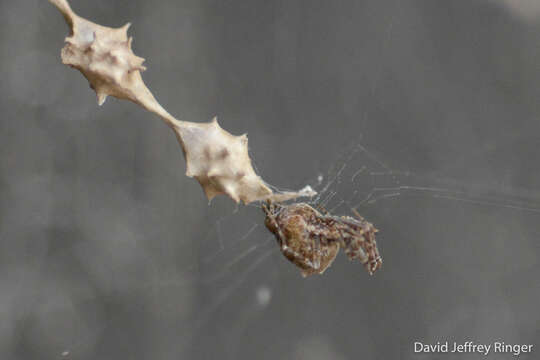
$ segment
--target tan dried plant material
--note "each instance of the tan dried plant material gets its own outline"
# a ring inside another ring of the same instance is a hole
[[[247,203],[260,200],[283,201],[303,196],[313,196],[315,193],[309,186],[297,192],[288,192],[274,193],[270,188],[254,171],[248,152],[247,135],[234,136],[220,127],[216,118],[208,123],[196,123],[177,120],[160,105],[143,82],[140,72],[146,69],[143,65],[144,59],[135,55],[131,49],[132,38],[127,36],[129,23],[119,28],[112,28],[96,24],[75,14],[66,0],[48,0],[59,9],[71,29],[71,34],[65,40],[66,44],[61,52],[62,62],[80,71],[89,82],[90,86],[96,93],[99,105],[103,104],[108,96],[129,100],[160,116],[174,131],[182,147],[187,163],[186,175],[197,179],[209,200],[220,194],[226,194],[235,201]]]

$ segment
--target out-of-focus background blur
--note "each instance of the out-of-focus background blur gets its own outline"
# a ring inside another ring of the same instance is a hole
[[[223,127],[234,134],[249,133],[251,155],[261,177],[282,189],[299,189],[308,183],[323,193],[317,200],[337,214],[351,214],[351,205],[377,226],[384,266],[371,278],[359,263],[349,263],[343,253],[324,275],[302,279],[298,270],[284,259],[263,223],[263,213],[255,206],[238,206],[222,196],[209,205],[196,181],[184,176],[185,163],[174,135],[159,119],[131,103],[110,98],[101,108],[81,74],[61,64],[59,53],[68,29],[58,11],[45,0],[1,1],[0,12],[0,359],[428,359],[439,356],[414,354],[413,342],[462,341],[539,344],[540,247],[540,3],[536,0],[401,0],[319,1],[125,0],[71,1],[77,14],[103,25],[120,26],[130,20],[135,54],[147,58],[144,80],[165,108],[180,119],[206,122],[217,114]],[[447,358],[476,359],[479,355],[467,354]],[[537,359],[539,350],[519,359]],[[491,355],[490,359],[509,359],[511,355]]]

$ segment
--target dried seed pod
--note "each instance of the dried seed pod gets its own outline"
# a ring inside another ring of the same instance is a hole
[[[215,119],[209,123],[195,123],[177,120],[159,104],[144,83],[140,74],[145,68],[142,64],[144,59],[135,55],[131,50],[132,38],[127,36],[129,23],[119,28],[112,28],[96,24],[75,14],[66,0],[48,0],[60,10],[71,29],[71,35],[65,39],[66,44],[61,53],[63,63],[79,70],[88,80],[91,88],[95,90],[100,106],[109,95],[129,100],[160,116],[174,131],[181,145],[187,161],[187,176],[197,178],[209,200],[219,194],[226,194],[235,201],[247,203],[259,200],[283,201],[303,196],[312,196],[316,193],[309,186],[298,192],[273,193],[269,187],[254,171],[249,157],[246,135],[234,136],[221,128]]]
[[[209,200],[220,194],[228,194],[233,200],[247,202],[268,198],[273,193],[270,189],[254,171],[248,153],[248,140],[246,135],[235,136],[227,132],[220,127],[215,117],[210,123],[186,123],[175,129],[181,138],[187,165],[186,175],[197,179],[203,188]]]
[[[376,230],[372,224],[360,217],[357,219],[345,216],[324,215],[306,203],[297,203],[292,205],[274,204],[263,205],[263,209],[266,215],[265,222],[266,227],[275,235],[281,250],[285,257],[299,267],[303,276],[315,274],[322,274],[332,263],[342,246],[350,260],[359,259],[369,273],[373,274],[382,264],[375,239]]]
[[[135,55],[131,50],[132,38],[128,38],[127,33],[130,22],[119,28],[112,28],[99,25],[78,16],[73,12],[66,1],[56,0],[52,2],[57,5],[71,26],[71,36],[65,38],[66,44],[62,50],[61,55],[63,63],[79,70],[87,79],[92,89],[96,92],[99,106],[103,104],[108,94],[123,99],[139,102],[138,98],[144,95],[148,96],[149,92],[142,80],[140,72],[146,69],[142,65],[144,59]]]

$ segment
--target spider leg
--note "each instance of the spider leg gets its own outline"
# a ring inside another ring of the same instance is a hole
[[[315,206],[317,210],[318,210],[324,215],[329,215],[329,213],[324,206],[320,203]]]
[[[274,214],[274,205],[269,201],[268,200],[268,205],[264,204],[262,206],[263,210],[266,214],[267,218],[271,223],[274,228],[275,228],[277,233],[275,233],[278,243],[282,249],[284,245],[285,247],[285,237],[280,226],[279,225]]]
[[[363,221],[365,220],[359,213],[355,208],[351,208],[351,210],[356,217],[360,220]]]
[[[347,253],[348,244],[346,243],[344,238],[342,229],[340,228],[338,228],[339,237],[338,242],[341,247],[344,248],[346,253]]]
[[[271,214],[271,211],[273,207],[273,205],[270,200],[266,200],[268,201],[266,203],[262,203],[261,207],[264,213],[268,216]]]
[[[355,208],[351,208],[351,210],[353,213],[360,221],[368,223],[370,227],[372,227],[374,233],[376,233],[380,231],[374,227],[373,226],[373,225],[366,221],[358,212]]]

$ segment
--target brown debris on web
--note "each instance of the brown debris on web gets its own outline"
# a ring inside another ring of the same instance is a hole
[[[288,205],[269,203],[263,206],[263,210],[266,214],[265,225],[275,236],[281,251],[286,258],[300,268],[301,273],[304,277],[315,274],[321,274],[331,265],[338,253],[340,248],[344,248],[346,254],[350,260],[358,259],[364,266],[370,275],[382,266],[382,262],[375,239],[375,233],[379,231],[369,222],[362,218],[359,214],[355,212],[356,218],[345,216],[336,216],[328,214],[322,214],[307,203],[296,203]]]
[[[65,39],[66,43],[61,53],[63,63],[80,71],[88,81],[91,87],[96,93],[99,105],[103,104],[108,96],[129,100],[158,115],[172,128],[181,146],[187,162],[187,176],[196,178],[209,200],[220,194],[226,194],[236,202],[248,203],[263,200],[283,201],[300,197],[312,196],[316,193],[310,188],[305,188],[300,191],[276,193],[255,173],[249,157],[247,135],[235,136],[220,127],[216,119],[208,123],[197,123],[177,120],[160,105],[142,80],[141,72],[146,69],[143,65],[144,59],[134,54],[131,46],[133,38],[126,36],[130,23],[118,28],[111,28],[94,23],[75,14],[66,0],[48,0],[60,10],[71,30],[71,34]]]

